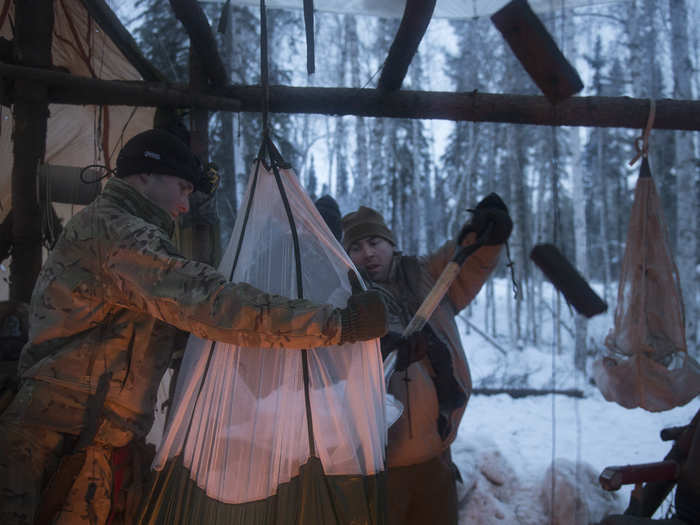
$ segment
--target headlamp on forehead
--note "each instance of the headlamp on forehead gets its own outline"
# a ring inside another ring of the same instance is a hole
[[[207,195],[213,195],[218,188],[220,181],[220,176],[218,170],[218,165],[210,161],[206,166],[202,173],[201,189],[199,191]]]

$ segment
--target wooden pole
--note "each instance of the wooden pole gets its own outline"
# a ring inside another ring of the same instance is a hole
[[[183,107],[198,107],[228,111],[239,111],[240,103],[233,98],[209,95],[205,92],[192,92],[189,86],[170,84],[160,82],[120,81],[95,79],[47,69],[36,68],[0,63],[0,77],[5,79],[26,80],[43,84],[49,87],[49,102],[77,105],[118,105],[142,107],[160,107],[164,106]],[[12,90],[8,90],[0,102],[5,105],[11,105],[15,97]]]
[[[190,200],[192,207],[189,214],[192,224],[192,257],[196,260],[214,265],[213,256],[212,231],[213,227],[204,215],[212,215],[210,208],[215,204],[213,200],[203,201],[198,194],[194,194]],[[190,128],[191,136],[190,143],[192,150],[204,164],[208,161],[209,152],[208,143],[208,123],[209,111],[204,108],[193,108],[190,117]],[[194,48],[190,48],[190,86],[195,90],[207,85],[207,75],[202,67],[198,55]]]
[[[224,64],[218,52],[218,48],[205,14],[196,0],[170,0],[171,6],[177,18],[183,25],[190,38],[191,49],[197,58],[198,63],[197,67],[201,69],[205,86],[207,76],[215,86],[222,86],[227,84],[228,78]]]
[[[12,259],[10,271],[11,275],[9,297],[11,302],[29,302],[34,285],[42,264],[41,214],[37,196],[38,167],[44,160],[48,112],[48,87],[45,83],[19,79],[14,82],[14,114],[13,147],[14,160],[12,172]],[[15,4],[15,42],[20,62],[28,66],[43,68],[51,66],[51,48],[54,14],[52,0],[24,0]]]
[[[436,0],[407,0],[401,22],[387,56],[378,84],[378,89],[387,92],[398,90],[401,86],[410,64],[427,29],[435,7]]]
[[[280,113],[347,115],[378,117],[436,119],[459,121],[490,122],[521,124],[644,129],[649,114],[649,100],[626,97],[571,97],[554,106],[544,96],[507,94],[402,91],[385,94],[373,89],[270,86],[270,111]],[[0,64],[0,76],[9,79],[26,79],[39,80],[49,86],[49,102],[82,105],[105,105],[201,107],[214,110],[262,112],[261,86],[231,86],[193,93],[188,87],[158,83],[95,80],[42,69]],[[700,131],[700,100],[658,99],[653,129],[666,129]],[[14,97],[8,93],[2,103],[11,103]]]

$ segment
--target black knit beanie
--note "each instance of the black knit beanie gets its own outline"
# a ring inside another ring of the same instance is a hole
[[[177,177],[191,182],[195,189],[207,193],[211,192],[208,180],[203,172],[201,164],[197,156],[193,154],[189,146],[173,134],[161,129],[151,129],[138,134],[131,138],[122,149],[118,155],[116,176],[120,178],[139,173],[168,175]]]

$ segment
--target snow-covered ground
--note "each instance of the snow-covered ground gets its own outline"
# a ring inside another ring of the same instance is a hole
[[[659,433],[664,427],[686,425],[700,407],[700,399],[696,398],[685,406],[655,414],[641,409],[627,409],[605,400],[594,385],[573,367],[573,342],[566,331],[562,329],[562,352],[552,357],[552,322],[547,316],[539,331],[544,343],[537,346],[511,345],[507,333],[505,293],[509,290],[507,281],[496,280],[498,343],[508,353],[503,354],[473,330],[468,333],[465,324],[461,323],[463,341],[468,357],[475,386],[551,388],[553,363],[557,389],[581,389],[586,397],[580,399],[559,395],[538,396],[514,399],[505,394],[493,396],[474,395],[469,402],[453,449],[453,459],[460,469],[464,480],[460,489],[460,524],[546,523],[550,520],[546,504],[554,494],[555,507],[563,519],[560,523],[595,523],[606,513],[625,510],[632,487],[626,486],[616,493],[606,493],[598,487],[597,478],[605,466],[661,461],[672,445],[660,440]],[[598,348],[603,348],[603,339],[612,326],[612,311],[589,322],[589,341]],[[478,297],[472,311],[471,322],[483,329],[483,299]],[[573,516],[576,491],[588,504],[578,508],[578,522]],[[559,473],[554,483],[545,475],[554,460]],[[567,325],[574,326],[568,309],[564,304],[562,311]]]

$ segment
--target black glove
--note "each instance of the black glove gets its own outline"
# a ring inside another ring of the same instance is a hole
[[[363,291],[355,273],[352,269],[348,271],[348,276],[353,292],[349,298],[346,307],[340,310],[342,327],[340,344],[369,340],[383,336],[387,331],[387,319],[386,308],[380,294],[375,291]]]
[[[469,210],[472,214],[472,219],[462,227],[457,240],[460,245],[468,233],[475,232],[478,240],[491,227],[483,241],[484,245],[496,245],[501,244],[507,241],[512,231],[513,223],[510,217],[507,206],[499,196],[495,193],[491,193],[479,202],[474,210]]]
[[[390,332],[381,338],[381,349],[384,360],[391,351],[398,349],[396,368],[397,371],[402,371],[407,369],[410,364],[421,360],[428,354],[429,342],[429,336],[422,330],[412,334],[405,338],[400,334],[396,332]]]

